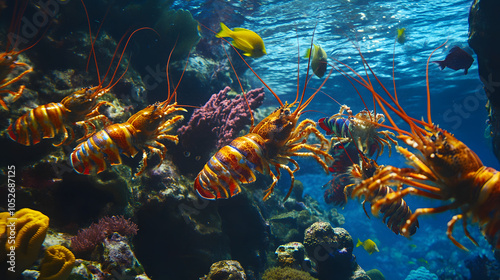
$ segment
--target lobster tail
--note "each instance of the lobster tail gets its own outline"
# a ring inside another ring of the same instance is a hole
[[[61,143],[65,142],[68,137],[66,129],[63,122],[63,119],[67,112],[63,105],[59,103],[48,103],[31,110],[19,118],[8,127],[8,134],[11,139],[26,146],[34,145],[40,142],[42,138],[53,138],[62,130],[66,133]]]
[[[212,200],[221,198],[226,199],[238,194],[241,190],[240,183],[247,184],[256,181],[254,170],[264,174],[268,172],[268,166],[264,159],[264,142],[263,138],[256,134],[248,134],[248,135],[236,138],[230,144],[223,147],[210,159],[196,178],[194,184],[195,189],[200,196],[206,199]]]
[[[383,216],[382,221],[396,234],[405,235],[402,231],[403,226],[405,226],[407,220],[411,217],[412,213],[409,207],[403,199],[399,199],[391,203],[385,204],[381,207],[380,207],[379,211]],[[375,197],[372,201],[375,201],[382,198],[387,196],[389,193],[393,193],[395,191],[390,188],[386,186],[381,186],[378,191]],[[417,229],[419,226],[418,219],[409,226],[408,232],[409,236],[415,234]]]
[[[75,171],[81,174],[87,175],[94,172],[99,173],[105,170],[107,166],[106,161],[108,161],[112,165],[118,165],[122,164],[122,160],[120,156],[120,151],[127,156],[131,157],[135,156],[138,152],[134,147],[131,139],[133,139],[133,131],[125,124],[113,124],[100,131],[85,141],[79,144],[70,155],[71,163]]]

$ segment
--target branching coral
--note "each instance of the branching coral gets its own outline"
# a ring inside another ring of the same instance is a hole
[[[71,245],[72,249],[76,252],[87,252],[93,250],[97,246],[103,242],[106,237],[116,232],[123,236],[127,236],[136,235],[138,230],[137,225],[122,216],[115,216],[111,217],[105,217],[100,219],[98,223],[94,223],[88,228],[79,231],[77,235],[71,239]]]
[[[186,148],[192,148],[199,144],[199,139],[209,139],[213,143],[208,147],[214,147],[219,149],[232,141],[245,126],[250,124],[250,113],[247,105],[242,95],[239,95],[232,99],[228,98],[228,93],[232,88],[226,87],[218,93],[211,96],[205,105],[195,110],[187,125],[181,127],[178,131],[180,141]],[[254,110],[260,106],[263,102],[264,96],[264,88],[259,88],[247,92],[246,97],[251,109]]]
[[[40,275],[38,280],[63,280],[68,278],[75,264],[75,258],[73,254],[70,250],[65,247],[61,245],[55,245],[50,247],[45,251],[45,255],[42,261],[40,268]]]
[[[248,125],[251,124],[250,113],[247,105],[242,95],[238,95],[232,99],[228,97],[228,93],[232,88],[226,87],[218,93],[211,96],[207,103],[194,111],[187,125],[182,126],[177,132],[180,141],[181,149],[177,148],[177,153],[173,156],[177,157],[178,168],[183,173],[197,173],[209,158],[214,149],[219,149],[228,144],[234,139],[238,137],[240,132]],[[247,92],[246,96],[250,107],[253,111],[263,103],[264,95],[264,88],[259,88]]]

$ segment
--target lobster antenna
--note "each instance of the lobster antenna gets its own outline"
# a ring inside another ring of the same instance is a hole
[[[297,109],[301,107],[301,104],[303,104],[303,100],[305,95],[306,88],[307,86],[310,68],[310,63],[312,55],[313,42],[317,23],[316,23],[315,27],[314,27],[310,45],[309,55],[308,57],[308,61],[306,75],[306,81],[302,92],[300,101],[298,107],[297,105]],[[299,54],[299,62],[300,60],[300,52]],[[298,47],[299,49],[299,46]]]
[[[426,80],[427,100],[427,110],[428,124],[432,127],[433,124],[431,118],[431,102],[430,97],[429,78],[429,63],[432,56],[434,52],[445,45],[448,41],[447,39],[445,42],[438,47],[432,51],[427,60],[426,67]]]
[[[251,130],[254,128],[254,122],[255,122],[252,110],[246,97],[246,92],[245,92],[237,73],[228,54],[226,50],[223,45],[223,49],[234,73],[236,77],[242,91],[242,94],[250,113],[251,123],[250,131]]]
[[[95,53],[91,29],[90,20],[86,6],[83,0],[80,0],[82,4],[86,15],[89,31],[89,36],[91,44],[91,53]],[[98,79],[100,85],[102,84],[99,71],[97,60],[96,56],[94,54],[94,60],[96,67]]]
[[[94,47],[96,40],[97,42],[98,34],[99,34],[104,22],[107,17],[109,11],[111,7],[111,5],[109,5],[105,14],[99,26],[94,39],[92,42],[92,37],[90,38],[91,40],[91,50],[90,52],[87,60],[86,71],[88,71],[88,66],[89,66],[92,55],[93,53],[96,61],[96,67],[97,65],[97,59],[95,56],[95,51]],[[101,82],[100,80],[99,82]],[[88,16],[87,17],[88,19]],[[90,26],[89,27],[90,29]]]
[[[186,71],[189,60],[191,49],[190,50],[187,56],[185,65],[184,66],[181,76],[174,90],[174,102],[177,103],[177,90],[179,86],[185,72]],[[168,77],[168,74],[167,75]],[[169,101],[170,103],[170,100]]]
[[[167,61],[166,70],[167,92],[167,98],[168,102],[166,103],[169,103],[171,98],[170,85],[169,70],[170,60],[174,50],[177,44],[179,36],[179,34],[178,34],[174,43],[174,45],[172,49],[169,54]],[[182,77],[181,78],[182,80]]]
[[[9,34],[15,34],[16,36],[15,42],[12,45],[13,50],[17,45],[19,37],[20,36],[18,36],[21,25],[21,20],[29,1],[25,1],[24,6],[22,6],[18,11],[18,3],[20,1],[15,1],[13,13],[9,27],[9,31],[8,29]],[[8,52],[11,45],[11,40],[7,40],[6,48],[6,52]]]
[[[116,75],[117,72],[125,51],[131,39],[136,32],[143,30],[151,30],[157,34],[159,36],[160,36],[155,30],[149,27],[141,27],[143,28],[139,28],[132,32],[128,38],[122,51],[116,67],[114,72],[110,80],[110,85]],[[112,61],[114,60],[115,56],[116,53],[125,35],[125,33],[120,40],[115,51],[111,60],[110,66],[109,66],[105,76],[104,76],[103,80],[105,79],[111,67]]]
[[[394,91],[394,96],[396,101],[398,102],[397,91],[396,87],[395,74],[395,50],[397,38],[395,38],[394,43],[393,51],[392,68],[392,75]]]
[[[294,103],[298,101],[300,89],[300,55],[300,46],[298,37],[298,33],[297,26],[295,26],[296,32],[297,51],[298,54],[297,59],[297,84],[296,97]]]

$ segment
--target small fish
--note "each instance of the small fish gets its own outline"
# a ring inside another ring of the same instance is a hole
[[[406,28],[398,28],[397,31],[397,39],[398,43],[403,44],[406,42],[406,34],[405,32]]]
[[[414,249],[418,246],[414,244],[410,244],[409,247],[412,249]]]
[[[233,38],[232,45],[235,47],[243,51],[245,56],[248,56],[256,58],[261,57],[266,54],[266,51],[264,43],[262,39],[259,35],[252,31],[247,29],[241,28],[234,28],[233,30],[229,29],[226,25],[220,22],[221,30],[215,36],[219,38],[226,37]]]
[[[356,246],[356,247],[363,246],[363,247],[370,255],[375,252],[379,252],[379,250],[375,242],[370,239],[368,239],[363,242],[362,243],[358,237],[358,242]]]
[[[423,264],[428,264],[428,261],[423,258],[419,258],[418,257],[417,262]]]
[[[457,46],[454,46],[449,52],[445,59],[441,61],[431,61],[434,63],[438,64],[441,70],[447,67],[455,70],[464,69],[464,74],[467,74],[468,70],[471,66],[474,61],[473,57],[469,53]]]
[[[311,52],[311,48],[307,48],[305,58],[309,58],[312,52],[311,68],[312,67],[314,74],[320,78],[322,78],[324,75],[327,69],[327,54],[321,46],[315,44],[313,45],[313,49]]]

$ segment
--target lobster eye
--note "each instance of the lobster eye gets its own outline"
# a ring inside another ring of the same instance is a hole
[[[430,137],[433,142],[437,141],[436,140],[436,137],[437,136],[433,135]]]

